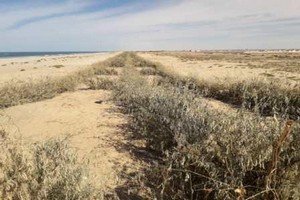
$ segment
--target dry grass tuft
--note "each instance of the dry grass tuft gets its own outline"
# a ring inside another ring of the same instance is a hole
[[[69,91],[73,91],[77,85],[77,81],[75,77],[71,76],[67,76],[67,77],[55,79],[51,79],[49,78],[41,80],[21,81],[10,81],[3,85],[0,89],[0,108],[4,108],[16,105],[27,103],[34,102],[46,99],[52,98],[58,94]]]
[[[78,163],[76,152],[71,148],[66,140],[58,140],[52,139],[42,143],[35,144],[32,148],[21,144],[20,142],[8,136],[4,131],[0,131],[1,152],[0,163],[0,198],[3,199],[59,199],[88,199],[97,198],[97,195],[93,187],[88,183],[88,174],[83,165]]]

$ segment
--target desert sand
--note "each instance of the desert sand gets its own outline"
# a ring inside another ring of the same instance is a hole
[[[256,78],[268,78],[277,79],[283,81],[287,81],[293,84],[300,81],[300,75],[299,71],[289,72],[284,70],[280,71],[277,69],[272,68],[254,67],[249,67],[249,64],[244,62],[237,62],[221,60],[215,60],[211,59],[203,60],[184,60],[173,56],[156,54],[152,53],[139,53],[140,56],[146,59],[163,64],[167,69],[172,71],[181,76],[187,76],[196,78],[201,80],[218,81],[224,79],[224,78],[229,81],[233,81],[249,79]],[[262,64],[255,61],[255,60],[250,63],[252,64]],[[265,62],[269,62],[266,59]]]

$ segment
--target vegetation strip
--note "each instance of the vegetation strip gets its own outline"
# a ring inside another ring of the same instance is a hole
[[[116,87],[114,97],[124,107],[124,111],[131,115],[131,129],[135,137],[145,139],[148,148],[154,150],[165,160],[145,171],[143,182],[151,189],[150,198],[167,199],[242,199],[253,198],[274,199],[278,198],[283,199],[294,198],[300,195],[300,186],[297,180],[300,175],[298,169],[300,165],[299,159],[300,147],[300,128],[298,124],[289,127],[289,139],[276,146],[277,139],[286,134],[283,130],[286,121],[274,118],[265,118],[256,114],[250,115],[242,110],[236,113],[224,113],[209,109],[202,101],[196,98],[195,94],[187,87],[180,88],[172,86],[174,84],[162,84],[151,87],[145,80],[133,67],[148,67],[154,64],[148,63],[131,54],[131,67],[127,67]],[[272,163],[276,163],[276,168],[271,167]],[[274,176],[270,174],[270,168]],[[279,148],[274,151],[275,146]]]
[[[300,119],[300,84],[294,86],[258,78],[249,80],[229,82],[227,80],[215,82],[210,82],[190,77],[183,77],[168,70],[163,65],[156,63],[151,63],[151,61],[143,61],[146,62],[150,62],[149,66],[154,68],[159,71],[161,76],[163,76],[162,82],[170,83],[176,87],[187,88],[195,93],[204,97],[217,99],[217,100],[254,111],[266,116],[271,116],[278,115],[285,118],[296,120]],[[143,59],[139,57],[137,59]]]
[[[93,64],[92,66],[86,69],[63,77],[57,78],[48,78],[39,80],[21,81],[17,81],[13,80],[2,85],[0,89],[0,109],[22,104],[27,103],[40,101],[46,99],[52,98],[59,94],[70,91],[74,91],[79,84],[85,83],[93,89],[98,89],[111,87],[112,83],[107,80],[105,84],[101,84],[105,86],[99,87],[94,85],[98,85],[93,82],[95,76],[100,75],[116,75],[119,73],[112,67],[120,67],[119,64],[122,56],[118,55],[105,61]]]

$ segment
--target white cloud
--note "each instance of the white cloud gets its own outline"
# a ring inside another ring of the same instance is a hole
[[[216,48],[295,48],[300,41],[300,37],[293,33],[300,32],[300,1],[296,0],[225,0],[182,0],[178,2],[160,6],[159,2],[154,8],[141,10],[134,4],[91,13],[84,13],[76,15],[69,15],[37,21],[23,26],[18,29],[0,31],[1,46],[0,50],[101,50],[134,49],[151,49]],[[2,14],[0,20],[0,30],[13,25],[24,19],[78,10],[93,2],[91,0],[83,4],[75,0],[62,4],[48,7],[36,8],[27,11],[19,10]]]

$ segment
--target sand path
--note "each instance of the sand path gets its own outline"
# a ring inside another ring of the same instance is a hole
[[[18,126],[18,133],[20,133],[25,142],[32,142],[53,137],[63,137],[68,136],[73,147],[77,148],[79,155],[82,160],[88,161],[92,176],[97,185],[101,189],[112,189],[120,185],[125,181],[120,178],[119,173],[124,169],[131,172],[139,168],[133,161],[128,151],[120,151],[121,148],[115,148],[126,144],[127,142],[122,131],[121,125],[126,123],[126,117],[119,112],[117,108],[110,99],[112,92],[101,90],[94,91],[90,90],[79,90],[72,93],[64,93],[52,99],[13,107],[4,110],[6,117],[2,117],[2,122],[6,129],[12,129]],[[8,115],[11,123],[4,122]]]

